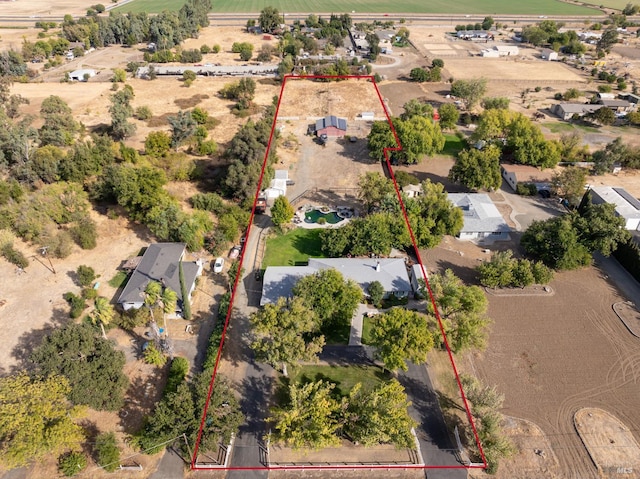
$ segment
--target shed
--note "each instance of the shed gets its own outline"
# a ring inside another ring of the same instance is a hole
[[[69,79],[72,81],[77,81],[86,82],[90,78],[96,75],[96,71],[92,69],[79,69],[69,73]]]
[[[340,118],[333,115],[322,118],[316,121],[316,134],[318,137],[325,135],[328,137],[344,137],[346,133],[347,128],[347,124],[346,119]]]
[[[596,93],[596,97],[600,100],[612,100],[616,97],[614,93],[601,92],[597,92],[599,93]]]
[[[543,171],[537,168],[528,165],[510,164],[501,164],[501,174],[502,176],[513,191],[517,191],[517,187],[518,183],[528,183],[535,184],[538,190],[545,189],[549,189],[553,173],[550,169]]]
[[[423,265],[416,263],[411,267],[410,274],[410,278],[411,284],[415,294],[420,293],[421,286],[420,281],[421,279],[426,282],[425,274],[424,276],[423,271]],[[427,270],[425,265],[424,272],[428,274]]]
[[[559,59],[558,54],[559,53],[551,49],[545,48],[541,50],[540,54],[540,58],[547,61],[556,61]]]
[[[513,45],[497,45],[493,47],[499,54],[499,56],[508,56],[519,55],[519,49],[517,46]]]
[[[362,112],[361,115],[362,120],[370,121],[374,121],[375,119],[375,117],[374,112]]]

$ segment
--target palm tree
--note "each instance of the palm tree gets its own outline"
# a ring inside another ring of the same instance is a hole
[[[163,290],[160,300],[162,306],[165,335],[168,336],[168,331],[166,321],[166,315],[175,312],[177,303],[177,293],[168,287]]]
[[[155,281],[150,281],[147,285],[143,294],[144,299],[144,303],[149,309],[153,321],[155,324],[155,318],[153,313],[153,309],[159,302],[161,298],[162,294],[162,283]]]
[[[92,317],[92,321],[99,324],[101,328],[103,337],[105,339],[107,339],[105,330],[104,326],[109,324],[113,320],[115,313],[113,306],[109,303],[108,299],[104,297],[97,297],[94,304],[95,308]]]

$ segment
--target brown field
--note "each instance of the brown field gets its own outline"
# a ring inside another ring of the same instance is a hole
[[[612,311],[612,304],[623,299],[613,284],[606,280],[598,266],[577,271],[558,273],[551,285],[556,294],[551,296],[511,297],[489,296],[489,315],[494,321],[486,352],[468,356],[466,361],[457,361],[462,370],[475,373],[487,383],[496,385],[505,395],[503,413],[531,421],[545,432],[560,464],[560,477],[568,479],[584,479],[598,477],[596,470],[574,427],[574,413],[584,407],[598,407],[613,414],[632,431],[639,431],[640,417],[637,408],[637,383],[640,373],[637,341]],[[484,255],[481,250],[451,239],[441,247],[425,252],[423,257],[430,271],[451,268],[460,276],[468,280],[474,277],[473,268]]]
[[[96,3],[91,0],[56,0],[54,6],[51,1],[45,0],[18,0],[14,1],[2,1],[2,14],[9,16],[33,16],[35,22],[39,16],[73,14],[80,14],[85,13],[88,8]]]
[[[286,90],[280,105],[279,118],[296,116],[303,119],[307,117],[319,117],[327,115],[335,115],[353,120],[364,111],[373,111],[376,118],[384,117],[384,111],[379,98],[371,82],[364,80],[352,80],[337,82],[330,84],[318,82],[289,80],[286,84]]]

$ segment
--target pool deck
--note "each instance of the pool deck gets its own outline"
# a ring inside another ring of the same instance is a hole
[[[297,209],[294,216],[294,224],[305,229],[315,229],[336,228],[344,226],[352,218],[342,218],[342,220],[336,223],[332,224],[328,222],[324,224],[320,224],[316,222],[312,223],[305,222],[306,213],[311,210],[317,210],[323,214],[336,213],[340,217],[338,213],[340,208],[336,209],[330,208],[326,212],[321,210],[322,206],[314,207],[304,207],[304,206]],[[352,217],[357,217],[357,213],[354,212]]]

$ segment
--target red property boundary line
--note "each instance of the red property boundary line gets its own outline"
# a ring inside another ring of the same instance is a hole
[[[205,422],[217,374],[222,351],[224,345],[239,281],[241,274],[236,275],[232,290],[230,301],[211,379],[191,462],[191,470],[330,470],[377,469],[483,469],[487,468],[487,462],[470,408],[460,380],[459,374],[446,336],[441,318],[428,278],[426,270],[418,249],[417,245],[391,164],[389,156],[389,151],[401,151],[402,147],[380,92],[373,76],[339,75],[334,76],[316,75],[300,76],[286,75],[283,80],[257,187],[247,229],[245,234],[248,239],[255,215],[257,199],[260,193],[273,138],[280,107],[287,80],[309,80],[320,79],[329,80],[352,79],[367,81],[372,83],[381,104],[395,140],[397,146],[383,148],[383,152],[411,240],[415,252],[423,275],[428,293],[448,355],[463,402],[483,463],[479,465],[442,466],[434,465],[381,465],[317,466],[278,466],[256,467],[198,467],[196,462]],[[248,240],[243,244],[239,260],[239,272],[243,265]]]

